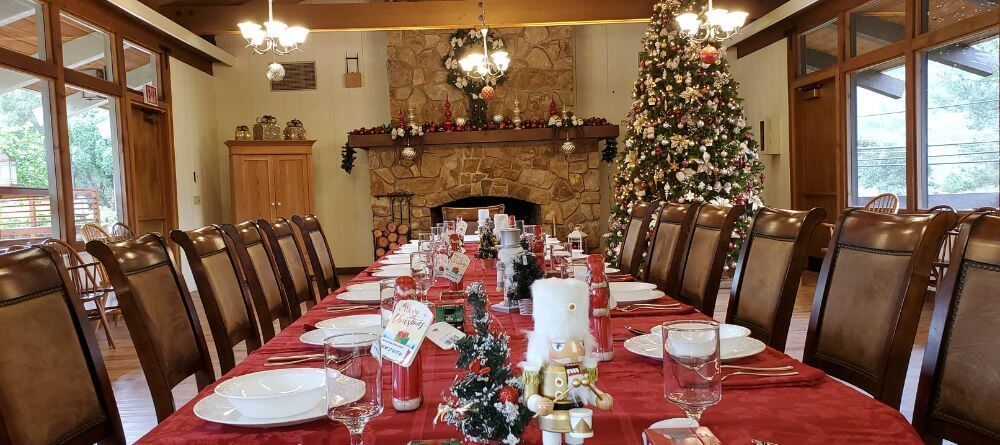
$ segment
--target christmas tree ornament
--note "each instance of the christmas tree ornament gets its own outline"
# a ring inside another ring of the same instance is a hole
[[[513,115],[512,122],[516,129],[521,129],[522,119],[520,115],[521,111],[519,105],[519,100],[515,97],[513,107]]]
[[[283,80],[285,76],[286,72],[284,67],[280,63],[276,62],[272,62],[272,63],[268,65],[266,72],[266,76],[269,80],[273,82],[277,82]]]
[[[421,363],[422,357],[418,349],[417,355],[408,368],[392,362],[392,406],[398,411],[412,411],[418,409],[422,402],[422,368]],[[406,276],[397,278],[394,298],[397,305],[402,301],[414,299],[417,294],[415,280],[411,277]]]
[[[414,108],[412,105],[408,105],[407,110],[408,114],[407,115],[407,123],[411,125],[417,125],[417,119],[415,115]]]
[[[464,127],[466,123],[466,118],[460,116],[455,118],[455,125],[458,127]]]
[[[403,159],[410,161],[414,160],[417,156],[417,152],[415,148],[409,145],[408,145],[401,149],[401,155]]]
[[[446,100],[444,104],[444,122],[442,123],[443,127],[447,130],[452,130],[454,125],[452,121],[452,114],[450,100],[446,96]]]
[[[591,334],[595,338],[594,349],[594,357],[600,361],[611,361],[614,355],[611,318],[611,309],[614,305],[610,292],[608,281],[605,271],[604,255],[599,254],[592,254],[587,257],[588,277],[588,283],[590,290],[590,322]]]
[[[484,100],[488,101],[492,100],[495,96],[495,88],[490,85],[485,85],[481,90],[479,96]]]
[[[568,139],[566,139],[561,145],[560,149],[563,154],[568,155],[574,153],[576,149],[576,146],[574,142]]]
[[[532,286],[532,293],[538,297],[538,305],[533,314],[534,330],[529,333],[525,360],[521,365],[523,370],[524,396],[528,409],[537,414],[543,445],[557,445],[562,443],[565,434],[567,444],[583,444],[585,439],[594,436],[592,412],[585,406],[593,406],[602,410],[610,410],[613,405],[613,396],[597,388],[598,378],[597,361],[593,354],[594,341],[589,328],[589,298],[587,285],[577,279],[548,278],[536,281]]]
[[[498,400],[503,403],[517,403],[520,398],[520,394],[517,388],[513,386],[503,386],[498,393]]]
[[[493,116],[493,122],[497,124],[499,124],[503,122],[504,121],[504,117],[503,114],[499,113],[498,113]]]

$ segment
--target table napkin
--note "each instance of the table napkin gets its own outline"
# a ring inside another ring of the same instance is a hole
[[[643,309],[626,312],[618,310],[612,310],[612,318],[629,317],[671,315],[682,315],[694,312],[695,308],[689,305],[683,304],[667,296],[658,299],[648,303],[651,304],[680,304],[680,307],[675,309]],[[623,304],[621,306],[628,306]]]
[[[799,371],[798,375],[767,377],[740,375],[730,377],[723,381],[723,387],[731,389],[748,389],[787,386],[810,386],[819,383],[826,374],[822,371],[807,365],[783,353],[768,347],[762,353],[746,358],[724,363],[726,365],[734,365],[760,367],[778,367],[792,365],[794,371]],[[728,374],[739,371],[751,372],[747,370],[723,368],[723,373]]]

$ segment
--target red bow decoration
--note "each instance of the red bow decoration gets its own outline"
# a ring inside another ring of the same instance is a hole
[[[482,367],[482,359],[480,358],[472,362],[469,369],[474,373],[478,375],[483,375],[487,374],[491,371],[491,367]]]

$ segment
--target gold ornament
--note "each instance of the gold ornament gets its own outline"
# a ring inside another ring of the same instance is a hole
[[[266,73],[267,78],[271,81],[274,82],[280,81],[284,78],[286,73],[284,67],[280,64],[276,62],[272,62],[267,68]]]
[[[521,111],[519,107],[519,101],[515,97],[514,103],[512,123],[515,125],[515,129],[521,129],[522,117],[521,119],[520,113]]]
[[[574,153],[576,149],[575,143],[568,139],[561,144],[561,149],[562,153],[568,155]]]

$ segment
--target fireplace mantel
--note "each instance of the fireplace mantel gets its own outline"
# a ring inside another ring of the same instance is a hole
[[[545,128],[469,131],[435,132],[426,133],[421,137],[423,146],[441,145],[484,144],[504,144],[518,142],[550,141],[566,138],[566,128],[559,129]],[[570,140],[597,140],[616,139],[619,134],[619,125],[597,125],[568,128]],[[348,146],[364,149],[395,146],[395,142],[389,134],[371,134],[367,135],[348,135]]]

